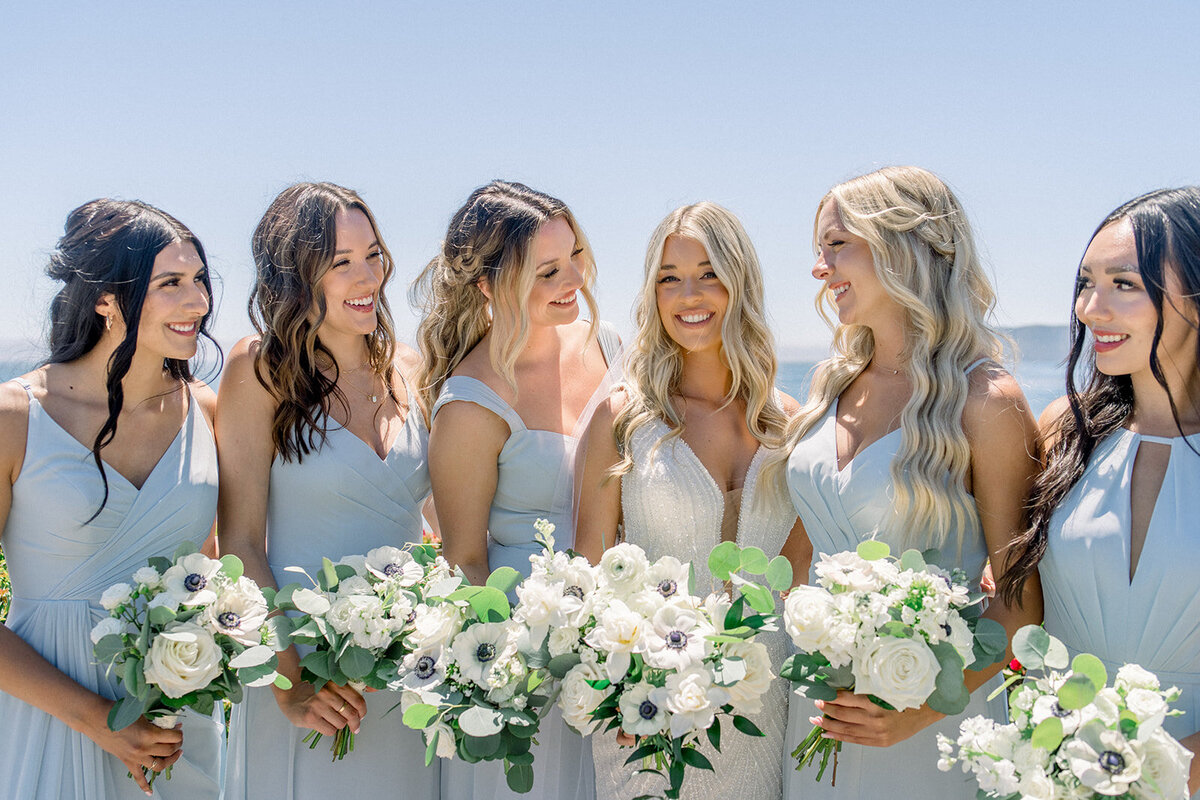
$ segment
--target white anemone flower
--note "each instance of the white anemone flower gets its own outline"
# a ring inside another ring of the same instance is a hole
[[[468,680],[485,689],[493,688],[490,679],[494,671],[502,667],[516,652],[516,645],[510,641],[509,626],[505,623],[485,623],[481,622],[470,626],[454,637],[451,647],[454,659],[464,680]]]
[[[424,576],[424,570],[408,552],[392,546],[382,546],[369,551],[366,556],[366,568],[373,574],[382,579],[393,581],[404,588],[417,584]]]
[[[621,729],[629,734],[645,736],[657,734],[666,730],[669,720],[666,706],[668,693],[665,687],[656,687],[646,682],[640,682],[626,689],[621,696],[618,703],[621,716]]]
[[[1135,749],[1120,731],[1107,729],[1098,721],[1093,721],[1081,727],[1074,738],[1067,740],[1062,748],[1071,770],[1082,783],[1094,791],[1107,796],[1121,795],[1141,777],[1141,758]]]
[[[217,596],[216,588],[213,584],[222,567],[221,562],[207,557],[199,553],[193,553],[185,556],[178,562],[166,570],[162,577],[165,590],[184,606],[196,606],[214,602]]]
[[[714,632],[713,628],[703,617],[702,613],[694,609],[668,604],[659,609],[653,617],[652,628],[647,634],[645,654],[645,661],[652,666],[665,669],[683,669],[703,659],[710,652],[711,644],[706,637]]]
[[[256,583],[243,575],[234,585],[221,591],[214,602],[206,606],[198,621],[213,634],[223,634],[246,646],[260,645],[262,638],[261,629],[266,621],[268,610],[265,598]]]

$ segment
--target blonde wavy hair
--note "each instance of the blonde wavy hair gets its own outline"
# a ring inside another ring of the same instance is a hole
[[[943,548],[949,541],[961,549],[964,532],[976,515],[973,499],[965,489],[972,455],[961,423],[970,381],[965,368],[980,357],[998,361],[1003,355],[1002,339],[988,321],[995,302],[994,291],[984,271],[966,214],[952,191],[934,174],[918,167],[887,167],[834,186],[820,202],[817,215],[828,202],[836,203],[844,229],[866,240],[873,257],[875,274],[888,294],[905,312],[903,358],[914,388],[901,414],[901,443],[890,469],[894,492],[894,515],[890,523],[906,545]],[[778,469],[799,440],[808,434],[873,358],[875,343],[871,329],[861,324],[836,324],[836,308],[824,287],[817,295],[816,308],[834,331],[833,355],[817,366],[807,402],[787,426],[786,445],[770,468]]]
[[[731,385],[724,402],[744,401],[746,425],[753,436],[768,447],[777,447],[783,439],[787,418],[774,392],[777,363],[773,337],[767,322],[761,266],[752,242],[737,217],[716,203],[703,202],[676,209],[659,224],[648,243],[642,287],[635,307],[636,335],[626,363],[626,389],[629,399],[614,421],[614,435],[622,461],[613,467],[610,476],[619,476],[633,468],[631,441],[639,429],[661,419],[671,430],[656,443],[655,448],[683,432],[683,420],[671,397],[678,394],[683,371],[684,349],[667,334],[658,311],[657,284],[666,239],[673,235],[691,238],[703,247],[714,272],[730,296],[722,325],[721,358],[731,372]]]
[[[490,329],[494,331],[488,347],[491,366],[516,392],[515,363],[529,336],[529,320],[525,302],[537,277],[530,244],[543,225],[554,218],[565,219],[574,233],[583,265],[583,285],[580,291],[589,310],[592,327],[588,342],[595,336],[599,316],[593,290],[597,270],[589,243],[568,207],[562,201],[515,182],[497,180],[475,190],[452,218],[440,253],[431,260],[411,287],[412,304],[424,310],[417,337],[423,362],[417,376],[419,401],[427,418],[447,378]],[[492,302],[485,297],[479,285],[485,278],[491,287]]]

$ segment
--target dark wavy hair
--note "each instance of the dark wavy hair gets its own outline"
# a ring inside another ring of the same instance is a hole
[[[1106,375],[1096,370],[1094,349],[1086,349],[1086,328],[1072,312],[1070,327],[1071,346],[1067,363],[1066,390],[1069,407],[1053,424],[1053,445],[1046,454],[1047,466],[1037,480],[1030,499],[1028,528],[1014,546],[1017,558],[998,585],[1003,598],[1013,601],[1019,598],[1024,581],[1035,572],[1046,548],[1051,516],[1083,474],[1097,445],[1127,421],[1134,408],[1134,392],[1129,375]],[[1134,233],[1138,270],[1158,315],[1149,358],[1150,371],[1167,393],[1176,428],[1183,434],[1176,399],[1171,392],[1157,354],[1162,333],[1164,303],[1183,303],[1178,309],[1185,318],[1200,319],[1200,187],[1155,190],[1127,202],[1109,214],[1094,231],[1089,242],[1104,228],[1122,220],[1130,220]],[[1178,298],[1165,295],[1168,269],[1178,279],[1182,290]],[[1082,356],[1086,386],[1081,390],[1076,387],[1076,372]],[[1077,278],[1075,298],[1083,285]]]
[[[105,330],[105,319],[94,310],[103,295],[111,292],[126,324],[126,334],[109,359],[106,377],[108,416],[92,443],[93,458],[102,478],[104,496],[98,509],[87,522],[94,520],[108,503],[109,487],[100,451],[114,439],[124,400],[122,382],[129,370],[136,348],[141,314],[157,254],[176,241],[192,244],[206,268],[202,279],[211,299],[212,289],[205,252],[198,238],[184,225],[168,213],[140,201],[96,199],[71,211],[46,270],[49,277],[64,284],[51,301],[48,364],[66,363],[82,357],[98,344]],[[188,383],[194,378],[188,360],[164,359],[164,368],[172,377]],[[213,306],[199,321],[198,333],[215,349],[219,366],[221,351],[208,330]]]
[[[394,273],[394,262],[385,245],[372,212],[356,192],[334,184],[305,182],[288,187],[275,198],[256,227],[252,243],[257,278],[249,303],[249,316],[261,339],[254,366],[256,377],[277,402],[272,429],[274,448],[286,460],[300,461],[325,441],[331,404],[335,401],[347,410],[345,398],[337,386],[339,368],[335,358],[319,339],[318,330],[327,313],[324,296],[316,287],[333,264],[336,246],[336,213],[356,208],[365,215],[379,244],[384,266],[383,286]],[[376,303],[378,325],[373,332],[365,336],[369,364],[387,388],[388,396],[395,400],[389,377],[395,350],[395,337],[390,309],[381,288]]]

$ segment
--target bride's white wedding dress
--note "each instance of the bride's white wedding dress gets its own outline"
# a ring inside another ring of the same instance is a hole
[[[777,485],[759,484],[759,474],[768,450],[760,448],[751,462],[742,488],[724,492],[682,438],[665,441],[651,456],[655,443],[669,431],[665,423],[658,422],[638,429],[632,441],[633,469],[622,477],[621,492],[626,541],[641,547],[652,561],[668,554],[693,565],[698,596],[720,588],[707,568],[708,553],[725,538],[734,538],[741,547],[758,546],[771,558],[779,554],[797,517],[781,480]],[[789,695],[787,683],[777,676],[763,699],[763,711],[749,716],[766,736],[749,737],[728,724],[722,726],[720,754],[704,741],[702,749],[714,766],[714,772],[689,767],[681,795],[688,799],[741,797],[772,800],[781,797],[781,761]],[[638,764],[624,765],[633,748],[617,746],[615,732],[598,732],[592,735],[598,799],[629,798],[664,790],[665,782],[654,775],[635,775]],[[781,664],[790,652],[785,633],[761,633],[757,639],[767,645],[773,665]]]

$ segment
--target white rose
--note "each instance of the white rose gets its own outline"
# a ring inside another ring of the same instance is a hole
[[[650,567],[649,561],[641,547],[628,543],[620,543],[606,551],[602,557],[599,566],[601,578],[606,584],[619,594],[630,594],[644,588]]]
[[[580,644],[580,629],[572,627],[551,629],[548,640],[549,656],[554,657],[579,650]]]
[[[448,603],[433,606],[419,605],[414,609],[413,631],[409,636],[409,643],[414,651],[430,651],[441,647],[449,642],[452,636],[460,630],[463,619],[463,613],[459,608]]]
[[[1139,724],[1139,738],[1144,738],[1143,731],[1146,735],[1152,730],[1161,726],[1168,710],[1167,704],[1159,692],[1151,689],[1135,688],[1128,692],[1125,699],[1127,709],[1137,717]]]
[[[1119,669],[1114,684],[1116,688],[1127,690],[1137,688],[1156,690],[1160,689],[1160,683],[1155,674],[1136,664],[1126,664]]]
[[[100,601],[100,605],[106,610],[111,611],[130,602],[133,589],[128,583],[118,583],[105,590],[101,596]]]
[[[711,726],[717,711],[729,701],[729,694],[725,689],[714,684],[710,673],[705,666],[697,664],[667,676],[666,684],[667,696],[667,709],[671,712],[670,729],[673,738],[705,730]]]
[[[746,669],[745,677],[733,685],[724,687],[727,691],[735,711],[742,714],[762,712],[763,706],[762,699],[775,676],[771,670],[770,654],[762,643],[749,641],[725,643],[722,647],[727,657],[741,658]]]
[[[1018,783],[1018,790],[1021,795],[1021,800],[1056,800],[1056,791],[1054,783],[1044,771],[1035,771],[1022,775]]]
[[[205,687],[222,673],[223,652],[209,632],[201,626],[192,622],[171,624],[153,640],[145,661],[144,673],[146,682],[158,685],[166,696],[176,698]]]
[[[151,589],[156,589],[161,587],[162,578],[159,572],[153,567],[148,566],[137,569],[133,575],[133,580],[141,586]]]
[[[1193,754],[1159,727],[1142,744],[1142,762],[1141,769],[1142,779],[1130,787],[1131,793],[1139,800],[1184,800],[1189,796],[1186,783]],[[1151,781],[1159,787],[1157,793],[1150,788]]]
[[[815,653],[821,651],[827,641],[829,625],[833,610],[833,603],[827,590],[818,587],[804,585],[795,587],[790,592],[784,604],[784,626],[796,647],[808,653]]]
[[[605,677],[594,664],[580,663],[567,672],[563,679],[558,704],[564,719],[570,726],[583,735],[591,734],[600,724],[591,717],[591,713],[607,696],[608,692],[595,689],[588,684],[588,680],[598,681]]]
[[[127,624],[116,618],[108,617],[101,620],[90,632],[90,638],[93,644],[97,644],[104,636],[111,635],[123,635],[127,629]]]
[[[921,706],[934,691],[936,678],[942,668],[934,655],[923,640],[884,636],[867,645],[853,662],[852,669],[855,680],[855,693],[875,695],[900,711]]]

